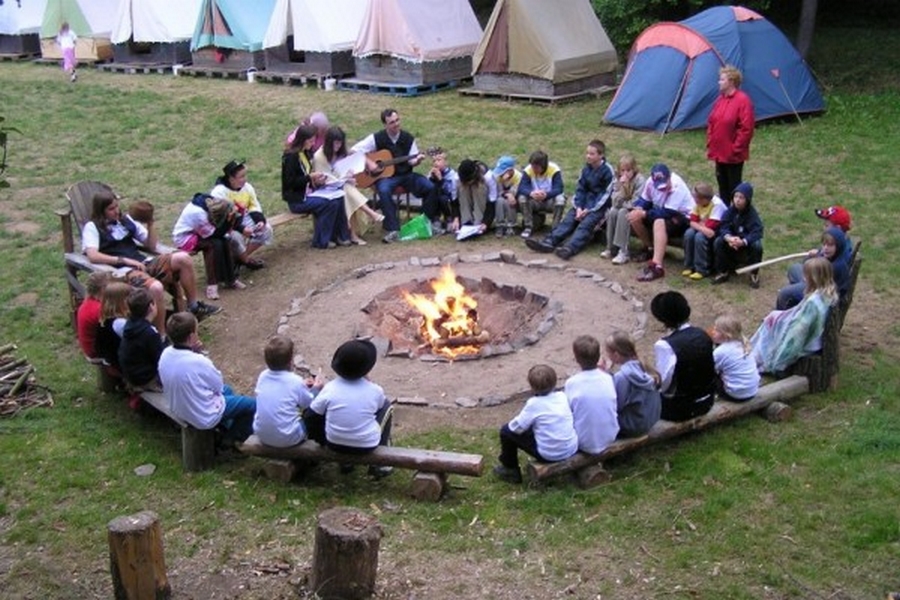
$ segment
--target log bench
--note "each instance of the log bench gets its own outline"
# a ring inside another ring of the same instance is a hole
[[[572,457],[562,461],[550,463],[531,461],[526,468],[527,478],[534,485],[555,476],[575,473],[579,487],[586,489],[610,481],[611,475],[601,467],[604,460],[629,453],[644,447],[688,433],[705,429],[717,424],[734,420],[742,416],[756,412],[763,412],[770,421],[781,421],[790,417],[791,408],[782,402],[809,392],[809,381],[804,377],[795,375],[761,386],[756,396],[747,402],[739,403],[717,400],[707,414],[682,422],[658,421],[645,436],[618,440],[599,454],[592,455],[579,452]]]
[[[180,428],[182,443],[182,464],[185,472],[196,472],[206,470],[212,467],[215,461],[216,447],[216,433],[214,429],[204,430],[196,429],[178,417],[173,413],[163,392],[142,391],[138,394],[142,400],[167,417]]]
[[[311,440],[307,440],[297,445],[285,448],[277,448],[262,444],[256,435],[251,435],[240,447],[240,451],[253,456],[274,459],[274,463],[267,473],[285,481],[291,480],[296,474],[295,463],[330,462],[394,467],[415,470],[410,491],[414,499],[428,501],[438,501],[448,489],[447,479],[450,473],[480,478],[483,472],[483,456],[479,455],[392,446],[380,446],[369,453],[356,455],[336,452]]]

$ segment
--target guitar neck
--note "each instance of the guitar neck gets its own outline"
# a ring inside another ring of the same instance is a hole
[[[410,155],[406,156],[398,157],[385,160],[378,161],[381,166],[389,166],[396,165],[402,163],[407,162],[411,159],[416,157],[418,155]]]

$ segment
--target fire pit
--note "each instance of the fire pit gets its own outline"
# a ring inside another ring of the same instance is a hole
[[[335,348],[345,340],[360,336],[371,337],[379,351],[379,360],[370,375],[393,398],[403,398],[434,405],[491,405],[518,397],[527,389],[526,373],[536,363],[550,363],[562,378],[576,372],[571,346],[576,336],[587,333],[601,340],[614,329],[624,329],[642,338],[647,319],[643,301],[634,297],[629,289],[598,274],[551,260],[518,261],[511,251],[466,257],[416,258],[401,262],[368,265],[352,271],[323,288],[310,290],[296,299],[278,324],[277,331],[290,336],[296,344],[295,366],[313,371],[323,368],[330,377],[329,364]],[[444,270],[442,263],[453,263],[453,271]]]

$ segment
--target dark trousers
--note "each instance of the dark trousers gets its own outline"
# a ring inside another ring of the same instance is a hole
[[[706,414],[712,408],[714,401],[714,395],[711,393],[698,398],[691,398],[680,396],[662,397],[662,408],[660,418],[664,420],[675,422],[683,421]]]
[[[728,273],[732,272],[741,266],[759,263],[762,259],[763,251],[762,242],[758,241],[735,250],[724,240],[724,236],[720,236],[715,239],[714,246],[714,257],[717,273]]]
[[[716,162],[715,167],[715,173],[719,191],[719,195],[726,205],[731,206],[733,191],[742,180],[743,163],[729,164]]]
[[[376,188],[380,203],[380,207],[384,216],[383,227],[385,231],[391,232],[400,230],[399,212],[393,196],[394,190],[400,186],[417,197],[424,199],[429,197],[434,186],[430,180],[422,175],[414,172],[381,179],[376,182]]]
[[[427,197],[422,199],[422,211],[426,216],[430,222],[441,221],[449,222],[452,218],[453,214],[450,198],[446,197],[439,185],[432,184],[432,190]]]
[[[579,221],[575,219],[576,211],[573,207],[565,215],[561,222],[554,227],[547,239],[553,246],[557,246],[565,241],[570,235],[571,237],[565,245],[570,249],[573,255],[584,249],[593,238],[597,225],[602,221],[606,214],[606,210],[599,210],[590,212]]]
[[[308,438],[335,451],[351,454],[364,454],[372,451],[376,447],[363,448],[331,443],[327,439],[325,430],[326,420],[326,415],[322,415],[307,408],[302,415]],[[392,405],[386,405],[376,413],[375,418],[381,427],[381,437],[379,446],[391,446],[391,436],[393,409]]]
[[[518,433],[514,432],[509,428],[508,424],[504,424],[499,431],[501,450],[499,457],[499,462],[504,466],[508,468],[519,468],[518,452],[519,448],[536,459],[543,461],[543,457],[539,454],[533,430],[529,429],[522,433]]]
[[[197,248],[202,252],[207,285],[214,285],[220,282],[229,285],[237,279],[233,254],[229,240],[217,237],[210,237],[199,241]],[[236,231],[233,235],[239,235]]]
[[[344,203],[341,198],[329,199],[313,196],[307,196],[303,202],[288,202],[290,212],[296,214],[312,214],[315,218],[313,240],[312,245],[317,248],[328,248],[328,243],[349,240],[350,236],[348,223],[344,208]]]

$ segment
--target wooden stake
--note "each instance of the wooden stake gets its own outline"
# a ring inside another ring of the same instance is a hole
[[[316,597],[325,600],[362,600],[374,594],[380,542],[383,532],[378,521],[366,514],[353,508],[337,507],[322,512],[318,517],[310,582]]]
[[[108,540],[110,552],[110,562],[115,600],[168,600],[171,596],[171,589],[168,583],[163,551],[162,534],[158,516],[149,510],[129,516],[118,517],[108,524]]]

